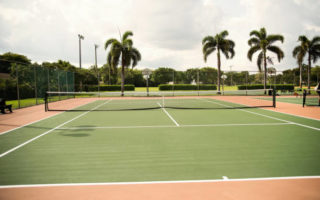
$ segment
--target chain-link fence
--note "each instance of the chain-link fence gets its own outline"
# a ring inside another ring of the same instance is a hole
[[[13,63],[11,66],[11,72],[9,77],[3,78],[0,79],[0,98],[5,98],[8,104],[13,104],[13,108],[20,108],[39,104],[44,103],[44,99],[46,91],[67,91],[74,92],[74,73],[52,68],[44,67],[40,65],[28,65]]]

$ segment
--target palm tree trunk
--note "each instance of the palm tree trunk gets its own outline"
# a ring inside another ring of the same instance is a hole
[[[264,51],[264,56],[263,54],[264,60],[264,90],[266,91],[267,77],[267,68],[266,55],[266,51]]]
[[[218,72],[217,82],[218,86],[218,92],[220,92],[220,82],[221,74],[220,76],[221,72],[220,70],[221,66],[220,54],[220,50],[218,47],[217,52],[217,58]]]
[[[125,69],[123,60],[122,59],[121,74],[121,96],[124,96],[124,89],[125,75]]]
[[[307,71],[308,75],[308,81],[307,79],[308,83],[308,89],[310,93],[310,78],[311,64],[311,57],[309,53],[308,58],[308,67]]]
[[[302,88],[302,64],[303,63],[299,62],[300,75],[300,79],[299,84],[301,90]]]

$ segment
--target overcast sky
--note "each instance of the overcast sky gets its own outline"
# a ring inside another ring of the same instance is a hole
[[[4,53],[9,51],[26,55],[35,62],[66,60],[79,67],[78,42],[78,33],[82,34],[85,38],[82,42],[82,61],[85,68],[94,64],[94,44],[98,44],[98,66],[105,64],[107,52],[103,49],[105,41],[110,38],[119,38],[118,26],[122,34],[127,30],[133,31],[134,46],[139,49],[143,59],[138,64],[138,68],[146,68],[170,67],[181,70],[193,67],[202,67],[207,66],[216,67],[217,59],[215,53],[211,55],[206,63],[204,63],[201,48],[202,38],[208,35],[214,35],[224,30],[229,30],[229,38],[236,42],[235,57],[230,60],[222,59],[222,69],[229,70],[231,65],[233,70],[257,70],[256,63],[256,54],[252,63],[247,58],[249,31],[265,27],[269,34],[282,34],[285,38],[284,44],[278,43],[285,53],[285,58],[279,63],[275,60],[275,67],[280,70],[296,67],[296,62],[292,57],[292,50],[297,44],[298,35],[304,34],[310,38],[320,34],[320,0],[185,0],[65,0],[0,0],[0,53]],[[274,57],[273,53],[268,55]]]

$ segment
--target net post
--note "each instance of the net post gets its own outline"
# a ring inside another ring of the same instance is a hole
[[[162,92],[162,106],[164,109],[165,105],[164,98],[164,94]]]
[[[272,93],[273,97],[273,106],[275,109],[276,105],[276,90],[274,87],[272,91],[273,95]]]
[[[49,111],[48,110],[48,94],[46,91],[45,96],[45,100],[44,98],[45,104],[44,102],[45,108],[45,112]]]
[[[303,106],[304,108],[306,103],[306,99],[307,93],[305,89],[303,91]]]

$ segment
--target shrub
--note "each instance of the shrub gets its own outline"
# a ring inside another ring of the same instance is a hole
[[[290,91],[290,92],[294,91],[294,85],[292,84],[274,84],[276,85],[271,85],[272,90],[274,87],[277,90],[286,91]],[[251,85],[238,85],[238,90],[244,90],[249,89],[247,90],[258,89],[264,89],[264,85],[262,84],[255,84]],[[270,85],[267,85],[266,88],[269,89],[270,89]]]
[[[121,85],[100,85],[100,91],[121,91]],[[125,92],[126,91],[133,91],[135,90],[135,86],[133,85],[124,85]],[[98,91],[99,89],[97,85],[93,85],[95,86],[88,86],[88,91]]]
[[[217,89],[216,85],[208,84],[200,84],[198,88],[198,85],[184,84],[173,84],[175,85],[167,84],[161,84],[158,86],[160,91],[177,90],[209,90],[215,90]]]

